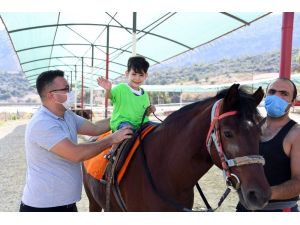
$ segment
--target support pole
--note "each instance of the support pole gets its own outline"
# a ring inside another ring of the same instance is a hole
[[[282,26],[282,30],[281,51],[280,68],[280,72],[279,74],[280,78],[286,78],[290,79],[291,75],[291,63],[292,47],[293,27],[294,16],[294,12],[285,12],[283,13]]]
[[[73,78],[72,74],[72,70],[71,72],[71,82],[70,89],[72,92],[72,88],[73,82],[72,84],[73,81],[72,76]]]
[[[106,80],[108,80],[109,70],[109,26],[107,26],[107,37],[106,52],[106,77],[105,75]],[[109,117],[108,116],[108,98],[109,97],[105,96],[105,118]]]
[[[132,41],[132,56],[136,56],[136,29],[137,13],[135,12],[133,12],[133,26]]]
[[[83,64],[84,62],[83,57],[81,57],[82,61],[82,78],[81,76],[82,80],[81,95],[81,108],[83,111],[83,107],[84,95],[84,83],[83,72],[84,74],[83,68]]]
[[[77,107],[77,97],[78,93],[77,86],[77,67],[75,64],[75,85],[74,83],[75,91],[75,106],[74,108],[76,111]]]
[[[94,64],[94,45],[92,44],[91,48],[92,46],[92,60],[91,65],[93,68]]]

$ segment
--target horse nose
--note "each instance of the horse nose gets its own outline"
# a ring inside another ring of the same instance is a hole
[[[269,193],[265,193],[261,191],[252,189],[254,190],[248,190],[246,197],[247,195],[248,204],[251,208],[251,210],[262,209],[267,203],[269,199]]]

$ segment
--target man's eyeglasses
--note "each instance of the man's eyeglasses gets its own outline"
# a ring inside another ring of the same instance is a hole
[[[60,89],[55,89],[48,92],[52,93],[50,92],[63,91],[70,92],[70,87],[68,86],[64,87],[66,88]]]

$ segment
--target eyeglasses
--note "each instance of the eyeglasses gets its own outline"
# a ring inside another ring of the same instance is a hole
[[[68,86],[64,87],[66,88],[60,89],[56,89],[49,91],[49,93],[59,91],[63,91],[70,92],[70,87]]]

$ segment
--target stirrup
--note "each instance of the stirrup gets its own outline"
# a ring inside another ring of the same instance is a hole
[[[100,179],[99,182],[104,185],[108,184],[106,183],[108,182],[104,179]]]
[[[114,150],[110,150],[107,154],[104,155],[104,158],[108,160],[111,159],[112,155],[113,156],[115,152]]]

